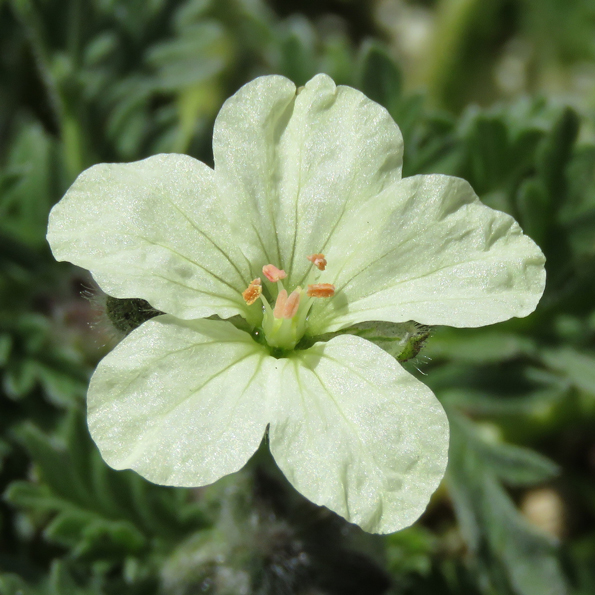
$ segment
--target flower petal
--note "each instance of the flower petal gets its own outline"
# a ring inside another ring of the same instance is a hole
[[[199,486],[208,484],[241,468],[260,445],[268,420],[262,401],[270,357],[250,336],[224,321],[202,320],[185,322],[170,316],[160,316],[141,325],[101,361],[91,380],[88,395],[88,422],[91,434],[107,463],[117,469],[131,468],[154,483],[179,486]]]
[[[401,322],[411,320],[430,325],[447,325],[457,327],[477,327],[527,315],[534,310],[543,292],[545,284],[544,256],[538,246],[524,234],[512,217],[483,205],[467,182],[455,177],[440,175],[408,177],[385,191],[363,209],[353,211],[343,226],[332,238],[332,246],[327,253],[328,263],[336,263],[337,267],[328,266],[324,281],[336,284],[335,298],[317,303],[310,317],[309,326],[314,334],[336,330],[366,320]]]
[[[238,211],[234,224],[234,233],[247,255],[259,265],[271,263],[288,272],[290,286],[302,284],[312,265],[307,260],[308,255],[325,251],[332,230],[349,210],[376,196],[384,188],[400,179],[403,147],[401,133],[387,111],[355,89],[336,86],[327,75],[317,75],[296,93],[294,84],[280,76],[261,77],[243,87],[225,103],[216,120],[213,141],[216,174],[221,196],[230,201],[228,209]]]
[[[131,164],[103,164],[92,167],[81,174],[63,198],[51,211],[48,232],[48,241],[57,260],[66,260],[91,271],[96,281],[106,293],[119,298],[143,298],[156,308],[182,318],[197,318],[217,314],[226,318],[247,311],[241,293],[253,277],[229,230],[213,184],[214,171],[200,162],[184,155],[162,154]]]
[[[445,471],[448,448],[448,421],[440,404],[429,389],[404,370],[395,360],[380,348],[359,337],[343,335],[279,361],[282,393],[269,430],[271,452],[279,466],[298,491],[317,504],[326,506],[367,531],[382,533],[392,532],[410,525],[421,515]]]

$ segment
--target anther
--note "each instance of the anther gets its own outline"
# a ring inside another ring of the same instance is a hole
[[[259,298],[262,293],[262,286],[260,278],[256,278],[251,282],[246,290],[242,294],[242,296],[245,301],[247,305],[251,305]]]
[[[268,264],[262,267],[262,271],[263,273],[269,281],[275,283],[287,277],[287,273],[285,271],[278,268],[272,264]]]
[[[325,298],[332,297],[335,293],[335,285],[328,283],[321,283],[315,284],[308,285],[307,290],[307,295],[310,297],[321,298]]]
[[[313,254],[309,256],[307,256],[307,259],[315,265],[319,270],[324,271],[326,267],[327,263],[326,258],[325,260],[324,254],[322,254],[316,253],[318,254]]]

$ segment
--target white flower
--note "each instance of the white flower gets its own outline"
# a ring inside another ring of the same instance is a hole
[[[88,426],[106,462],[116,469],[132,468],[154,483],[200,487],[241,468],[258,447],[268,426],[270,451],[287,478],[304,496],[372,532],[390,533],[416,521],[442,478],[447,461],[448,425],[443,409],[430,390],[403,369],[397,361],[371,342],[347,333],[305,349],[294,349],[304,333],[315,336],[368,320],[476,327],[530,314],[544,291],[544,256],[510,216],[483,206],[465,180],[435,174],[401,179],[402,136],[386,110],[350,87],[337,87],[328,76],[318,75],[300,90],[281,76],[265,76],[247,84],[225,103],[216,120],[213,141],[215,169],[184,155],[158,155],[136,163],[97,165],[82,173],[50,216],[48,239],[56,257],[89,269],[104,292],[119,298],[140,297],[165,314],[142,324],[101,361],[91,381],[88,396]],[[214,314],[223,319],[240,314],[256,332],[250,335],[225,320],[206,319]]]

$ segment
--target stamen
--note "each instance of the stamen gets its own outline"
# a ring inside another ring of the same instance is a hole
[[[321,283],[315,284],[308,285],[307,292],[308,297],[325,298],[334,296],[335,292],[335,285],[328,283]]]
[[[301,294],[301,288],[298,288],[291,293],[287,299],[284,307],[283,314],[283,318],[290,319],[297,313],[299,307]]]
[[[307,256],[307,259],[315,265],[319,270],[324,271],[326,267],[327,263],[326,258],[325,260],[324,254],[322,254],[316,253],[318,254],[313,254],[309,256]]]
[[[266,312],[270,315],[274,314],[273,313],[273,312],[270,305],[264,295],[261,292],[260,296],[259,296],[263,304],[265,312]]]
[[[253,304],[260,296],[262,293],[262,286],[260,278],[256,278],[251,282],[246,290],[242,293],[242,297],[249,306]]]
[[[285,271],[278,268],[272,264],[268,264],[262,267],[262,271],[263,273],[269,281],[274,283],[279,281],[287,277],[287,273]]]
[[[274,317],[278,319],[283,318],[286,304],[288,297],[287,291],[284,289],[279,292],[275,305],[273,312]]]

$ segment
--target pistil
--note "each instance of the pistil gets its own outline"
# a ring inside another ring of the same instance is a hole
[[[325,270],[327,262],[323,254],[317,253],[306,257],[314,265],[308,277],[308,284],[306,292],[300,286],[290,293],[284,288],[282,280],[287,278],[287,273],[272,264],[263,265],[262,273],[269,282],[277,285],[277,295],[273,309],[264,294],[260,278],[254,279],[242,294],[247,305],[252,305],[260,298],[263,304],[262,330],[267,343],[270,347],[285,350],[290,350],[294,348],[305,333],[308,315],[315,298],[328,298],[333,296],[335,292],[335,286],[329,283],[309,283],[316,280],[314,273]]]
[[[292,319],[298,311],[300,303],[301,293],[301,288],[299,287],[291,293],[287,299],[284,307],[283,314],[283,318],[288,319]]]
[[[282,289],[278,294],[277,298],[273,312],[274,317],[278,319],[284,318],[284,315],[283,315],[288,296],[286,289]]]

